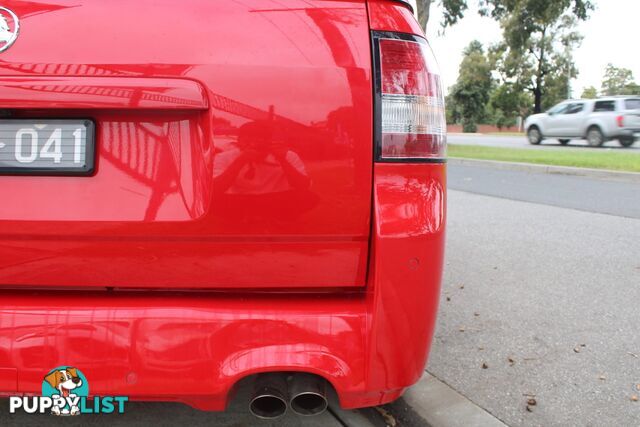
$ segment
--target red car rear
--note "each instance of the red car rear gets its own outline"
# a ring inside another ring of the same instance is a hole
[[[0,100],[0,395],[40,394],[44,375],[54,366],[77,366],[91,382],[91,395],[128,395],[131,399],[178,401],[206,410],[224,410],[238,381],[252,377],[260,387],[252,409],[268,418],[280,414],[274,396],[300,413],[321,411],[324,390],[333,386],[344,409],[377,405],[397,399],[423,372],[434,327],[443,261],[445,214],[445,139],[444,106],[437,65],[407,4],[388,0],[98,1],[7,0],[0,12]],[[295,399],[303,395],[320,397],[312,404]]]

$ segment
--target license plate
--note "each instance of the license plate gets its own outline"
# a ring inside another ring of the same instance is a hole
[[[93,122],[89,120],[69,119],[42,120],[34,119],[1,119],[0,124],[0,175],[89,175],[94,171],[95,133],[95,127]]]

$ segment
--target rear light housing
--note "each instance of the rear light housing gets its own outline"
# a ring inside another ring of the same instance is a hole
[[[446,155],[446,124],[444,99],[438,67],[430,47],[424,38],[403,33],[383,32],[372,32],[375,84],[375,160],[381,162],[444,162]]]
[[[618,117],[617,115],[617,126],[621,128],[624,127],[624,117],[623,115],[619,115]]]

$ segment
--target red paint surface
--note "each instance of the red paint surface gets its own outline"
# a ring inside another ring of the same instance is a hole
[[[230,389],[242,377],[264,371],[307,371],[326,377],[336,389],[344,408],[376,405],[394,400],[422,374],[433,332],[442,268],[445,214],[445,166],[440,164],[372,164],[372,91],[369,33],[365,3],[355,1],[224,2],[192,1],[166,31],[158,31],[158,23],[175,16],[176,6],[151,2],[58,1],[54,3],[14,1],[4,3],[21,17],[21,36],[0,58],[0,100],[15,103],[18,92],[28,107],[16,113],[18,117],[91,117],[97,122],[97,171],[93,177],[0,177],[0,334],[0,372],[10,373],[0,385],[0,394],[40,393],[43,374],[60,365],[75,365],[87,376],[92,394],[130,395],[132,399],[181,401],[202,409],[225,409]],[[140,92],[172,79],[179,90],[158,104],[144,105],[132,94],[96,93],[94,105],[52,86],[33,83],[42,77],[60,79],[71,85],[138,82]],[[414,28],[404,8],[385,2],[370,2],[371,21],[374,28],[404,31]],[[281,174],[267,174],[238,161],[241,156],[256,164],[265,159]],[[175,98],[195,99],[198,86],[205,89],[198,108],[179,108]],[[28,90],[9,83],[24,77]],[[383,9],[390,14],[384,25],[380,21]],[[155,288],[130,292],[121,288]],[[261,186],[250,182],[262,175]],[[284,172],[283,159],[292,166]]]
[[[4,76],[0,82],[0,108],[25,110],[34,109],[81,109],[96,110],[100,109],[123,110],[208,110],[208,104],[205,90],[198,82],[175,78],[166,79],[126,77],[81,77],[68,75],[52,77],[29,76],[13,77]],[[75,67],[79,71],[81,67]]]
[[[423,31],[409,8],[401,3],[391,0],[367,0],[369,11],[370,25],[372,30],[401,32],[419,35],[423,35]]]
[[[16,1],[5,2],[21,19],[21,33],[14,45],[0,56],[0,108],[21,106],[15,117],[91,117],[97,124],[97,172],[90,178],[33,177],[0,177],[0,283],[22,286],[220,288],[315,288],[364,286],[371,214],[372,118],[370,45],[365,3],[355,1],[289,1],[285,6],[259,0],[240,2],[190,1],[188,7],[148,0],[135,2],[67,1],[53,3]],[[172,24],[161,31],[158,26],[168,19]]]

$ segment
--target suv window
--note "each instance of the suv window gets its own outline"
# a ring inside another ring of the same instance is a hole
[[[615,111],[615,101],[611,100],[609,101],[596,101],[595,104],[593,112],[608,112]]]
[[[550,109],[547,113],[551,115],[556,114],[564,114],[569,106],[571,105],[569,104],[562,103],[557,105]]]
[[[640,99],[627,99],[625,102],[625,109],[628,110],[633,110],[640,109]]]
[[[583,111],[584,107],[584,104],[580,103],[572,103],[574,104],[570,104],[569,108],[563,113],[566,114],[575,114],[580,112]]]

